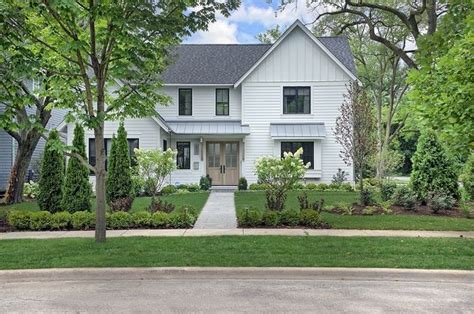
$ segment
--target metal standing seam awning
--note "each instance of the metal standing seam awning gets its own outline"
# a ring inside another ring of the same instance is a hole
[[[326,137],[326,129],[324,123],[270,123],[271,129],[271,137],[274,139],[321,139]]]
[[[242,125],[240,121],[166,121],[167,124],[173,133],[177,134],[188,135],[246,135],[250,134],[250,129],[248,125]]]

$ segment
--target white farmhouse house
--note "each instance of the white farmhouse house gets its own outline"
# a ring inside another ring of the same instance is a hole
[[[131,148],[172,148],[177,150],[177,169],[169,178],[169,184],[198,183],[201,176],[209,175],[214,185],[237,185],[239,177],[244,177],[251,183],[258,181],[254,171],[254,164],[257,158],[267,155],[281,156],[284,151],[294,151],[300,147],[304,149],[303,160],[312,163],[305,180],[329,183],[339,167],[349,174],[349,181],[353,181],[353,169],[345,164],[339,156],[340,148],[333,134],[333,128],[349,82],[356,79],[353,59],[346,37],[315,37],[300,21],[296,21],[273,45],[262,44],[240,45],[179,45],[176,50],[176,59],[163,76],[164,86],[162,92],[172,97],[172,104],[168,106],[156,105],[157,116],[138,119],[126,119],[125,124]],[[92,131],[85,133],[90,163],[95,163],[94,136]],[[106,146],[110,147],[110,140],[118,127],[118,122],[106,122],[105,129]],[[72,143],[73,125],[65,125],[68,145]]]

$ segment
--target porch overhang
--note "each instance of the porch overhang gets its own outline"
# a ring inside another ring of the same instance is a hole
[[[250,134],[250,127],[247,125],[242,125],[240,120],[235,120],[233,121],[167,121],[167,124],[171,130],[172,133],[179,135],[237,135],[244,136]]]
[[[270,123],[271,131],[271,137],[276,140],[293,140],[316,139],[324,139],[326,136],[326,129],[324,123]]]

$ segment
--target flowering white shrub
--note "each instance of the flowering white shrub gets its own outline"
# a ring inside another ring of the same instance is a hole
[[[293,188],[295,184],[303,179],[306,171],[310,167],[310,163],[304,164],[301,158],[303,151],[302,147],[294,153],[284,153],[283,158],[271,156],[262,157],[258,159],[255,164],[255,173],[257,174],[259,182],[266,185],[266,191],[267,201],[266,205],[269,210],[274,210],[279,211],[283,210],[287,191]]]
[[[176,151],[169,149],[165,151],[161,151],[160,149],[135,149],[134,151],[137,159],[138,167],[138,176],[140,180],[142,180],[143,185],[146,185],[154,200],[155,196],[161,189],[167,176],[169,176],[172,171],[176,169],[176,163],[175,159],[176,155]]]

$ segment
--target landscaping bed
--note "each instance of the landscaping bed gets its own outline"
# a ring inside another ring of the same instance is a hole
[[[336,191],[291,190],[288,194],[285,204],[285,210],[271,215],[278,217],[285,216],[285,212],[300,212],[300,205],[298,199],[303,193],[307,193],[309,203],[318,203],[324,198],[323,208],[320,213],[320,224],[311,226],[295,221],[289,224],[285,221],[276,223],[268,218],[270,211],[266,210],[265,205],[266,200],[264,191],[240,191],[235,193],[235,202],[240,227],[285,228],[321,228],[391,230],[443,230],[470,231],[474,230],[474,219],[465,218],[465,214],[456,207],[450,210],[440,210],[435,213],[426,205],[417,205],[414,210],[408,210],[400,206],[390,205],[381,201],[379,195],[374,195],[376,205],[368,206],[361,206],[357,204],[359,197],[359,192]]]
[[[167,213],[161,209],[151,213],[148,208],[151,202],[151,197],[136,197],[129,212],[120,211],[114,212],[108,211],[106,218],[108,229],[115,229],[152,228],[160,229],[169,228],[192,228],[209,195],[209,192],[190,192],[162,196],[160,198],[164,203],[173,205]],[[52,213],[45,211],[40,211],[36,202],[32,201],[10,206],[4,206],[0,207],[0,231],[4,232],[9,231],[17,231],[32,230],[36,231],[45,230],[90,230],[95,228],[95,212],[81,211],[71,213],[63,211]],[[95,202],[93,202],[93,208],[95,208]]]

